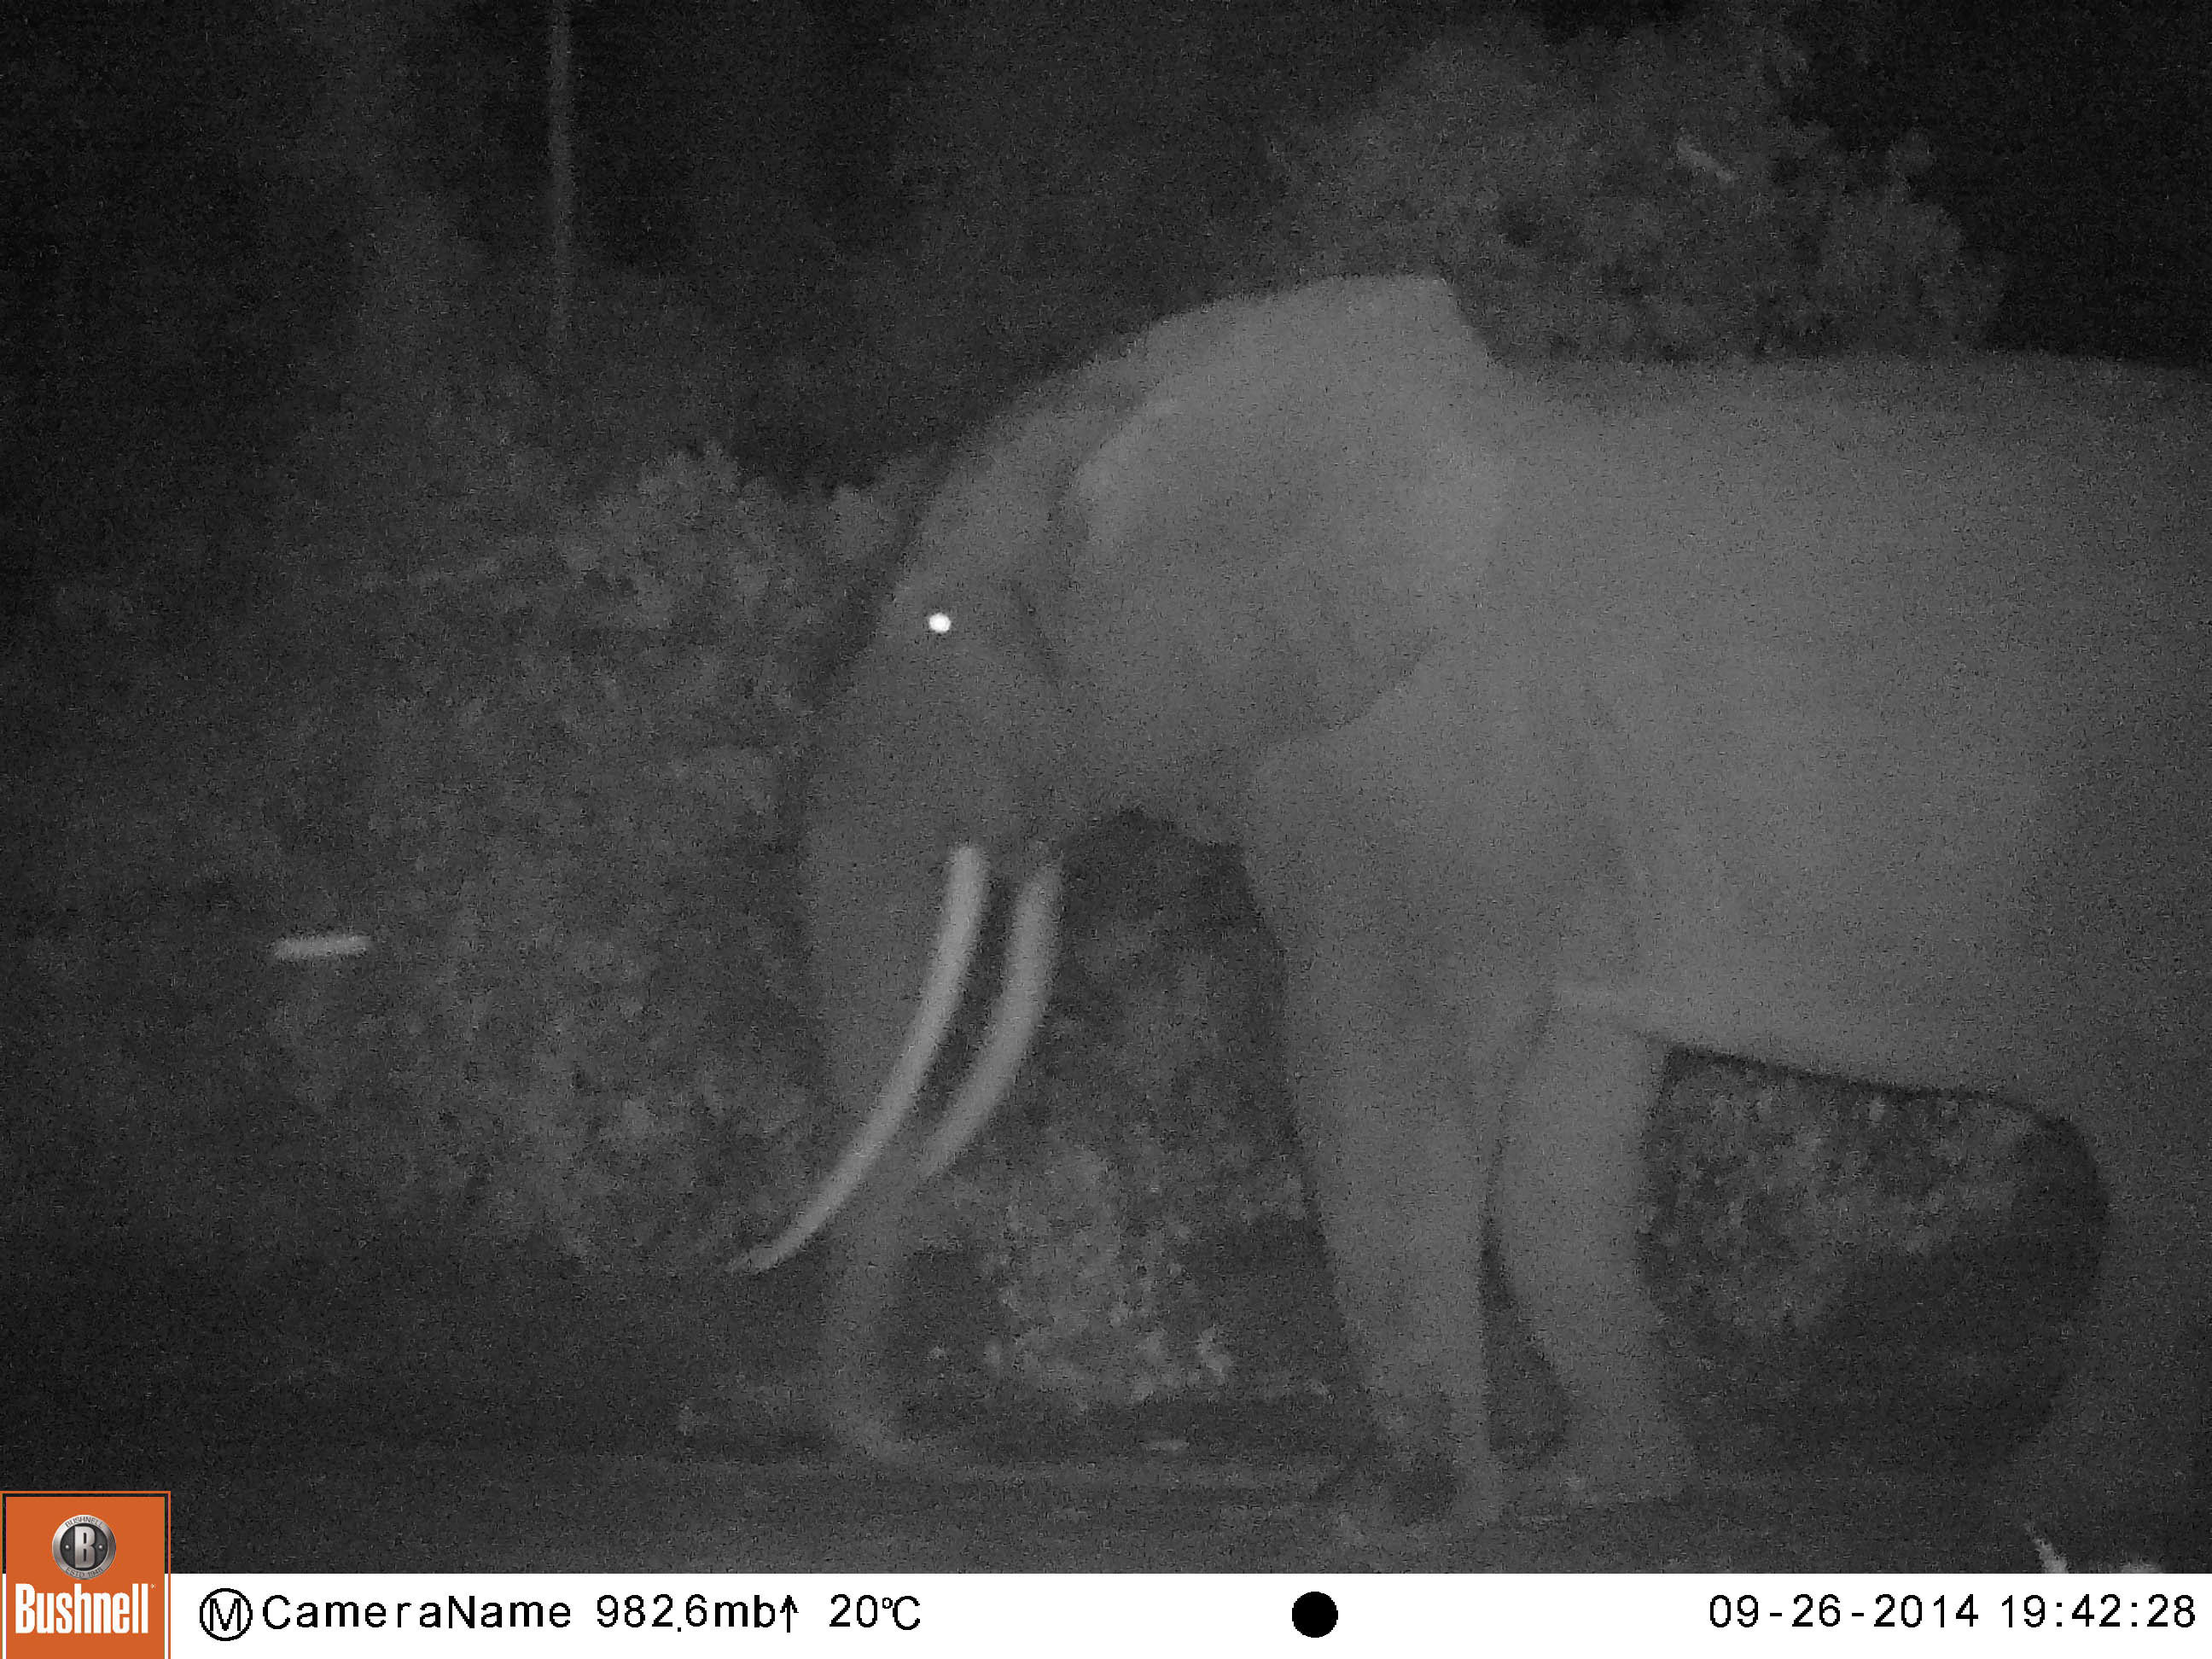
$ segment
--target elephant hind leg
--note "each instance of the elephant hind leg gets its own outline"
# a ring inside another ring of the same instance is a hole
[[[1496,1218],[1501,1255],[1517,1304],[1570,1401],[1571,1418],[1565,1444],[1538,1476],[1538,1495],[1596,1504],[1663,1498],[1677,1494],[1692,1473],[1692,1451],[1670,1403],[1659,1341],[1660,1317],[1642,1281],[1636,1240],[1645,1130],[1660,1087],[1666,1046],[1599,1020],[1554,1012],[1516,1083],[1509,1104]]]
[[[2143,1090],[2076,1116],[2103,1183],[2107,1223],[2093,1302],[2079,1320],[2069,1346],[2067,1381],[2047,1421],[2013,1467],[1999,1497],[2007,1508],[2030,1518],[2180,1509],[2212,1491],[2212,1110],[2176,1083],[2169,1091]]]

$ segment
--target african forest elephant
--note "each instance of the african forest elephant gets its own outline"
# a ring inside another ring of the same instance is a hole
[[[1507,368],[1491,362],[1434,280],[1334,281],[1176,316],[1038,388],[974,439],[930,500],[875,636],[827,712],[808,823],[805,901],[832,1085],[857,1133],[830,1193],[752,1265],[786,1255],[846,1194],[824,1352],[831,1426],[845,1444],[888,1460],[918,1455],[885,1376],[882,1328],[910,1243],[906,1198],[966,1134],[902,1116],[956,993],[986,860],[1022,883],[1022,957],[959,1115],[972,1123],[1021,1053],[1051,963],[1053,851],[1077,827],[1129,806],[1231,828],[1285,964],[1288,1056],[1301,1140],[1393,1492],[1490,1520],[1508,1496],[1487,1431],[1480,1264],[1489,1225],[1517,1300],[1571,1402],[1572,1428],[1534,1487],[1596,1503],[1672,1494],[1690,1472],[1634,1250],[1642,1133],[1674,1043],[1897,1085],[1986,1090],[2070,1118],[2096,1158],[2109,1208],[2100,1280],[2058,1408],[2012,1474],[2019,1497],[2039,1505],[2179,1497],[2206,1412],[2198,1350],[2212,1297],[2212,398],[2195,380],[2094,362],[1998,357],[1718,367]]]

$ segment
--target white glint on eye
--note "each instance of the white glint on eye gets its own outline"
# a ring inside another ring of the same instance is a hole
[[[931,633],[940,635],[948,635],[952,629],[952,619],[949,612],[940,610],[928,612],[925,619],[925,625]]]

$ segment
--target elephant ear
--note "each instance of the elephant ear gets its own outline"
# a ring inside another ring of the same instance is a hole
[[[1073,699],[1086,703],[1099,741],[1126,749],[1121,763],[1146,772],[1341,724],[1358,716],[1472,612],[1500,524],[1504,461],[1475,429],[1476,406],[1493,371],[1443,283],[1424,278],[1323,283],[1285,295],[1227,302],[1161,324],[1078,376],[1069,406],[1120,411],[1066,477],[1050,537],[1060,590],[1042,605]]]

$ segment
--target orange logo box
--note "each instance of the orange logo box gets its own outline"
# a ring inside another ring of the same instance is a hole
[[[0,1613],[0,1659],[158,1659],[167,1653],[169,1589],[169,1494],[166,1492],[0,1492],[0,1590],[4,1590],[4,1612]]]

